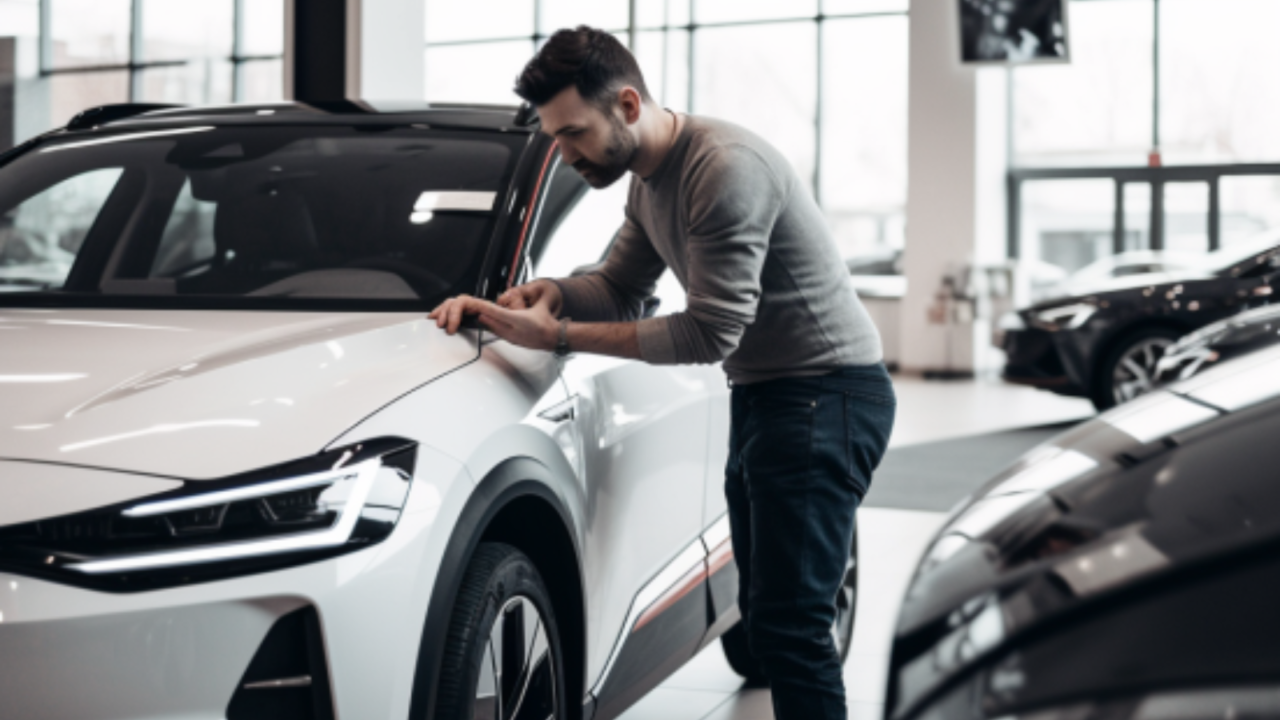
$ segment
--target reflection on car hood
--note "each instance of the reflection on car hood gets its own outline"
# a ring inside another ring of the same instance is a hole
[[[1212,279],[1212,273],[1200,270],[1183,270],[1175,272],[1160,272],[1136,274],[1119,277],[1087,280],[1074,282],[1068,281],[1057,287],[1047,296],[1035,304],[1039,306],[1056,305],[1075,298],[1106,293],[1128,291],[1155,285]]]
[[[374,411],[408,391],[474,359],[478,353],[474,337],[447,336],[418,313],[334,313],[143,310],[4,310],[0,310],[0,458],[62,463],[194,479],[213,478],[310,455]]]

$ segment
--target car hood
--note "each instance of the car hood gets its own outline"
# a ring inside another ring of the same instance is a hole
[[[1280,486],[1274,482],[1274,468],[1280,461],[1280,447],[1273,440],[1280,427],[1280,355],[1279,346],[1250,355],[1121,406],[1034,449],[956,509],[932,543],[911,582],[898,619],[892,673],[898,691],[893,716],[909,714],[912,706],[956,675],[1036,630],[1125,589],[1267,543],[1280,543]],[[972,653],[947,650],[973,641]]]
[[[1096,279],[1074,282],[1068,281],[1055,288],[1051,294],[1034,304],[1033,309],[1053,307],[1090,297],[1115,293],[1124,294],[1140,290],[1148,287],[1179,283],[1209,280],[1214,277],[1214,273],[1198,270],[1183,270],[1164,272],[1144,273],[1112,278]]]
[[[420,313],[326,313],[241,311],[4,309],[0,311],[0,459],[58,463],[196,480],[215,478],[315,454],[356,423],[408,391],[475,359],[479,349],[474,334],[446,335]]]

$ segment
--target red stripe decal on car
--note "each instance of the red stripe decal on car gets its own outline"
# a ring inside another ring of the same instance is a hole
[[[518,264],[527,236],[531,221],[536,211],[542,185],[548,168],[554,155],[558,149],[558,143],[553,143],[545,158],[527,208],[519,240],[512,259],[508,276],[508,289],[512,287],[518,275]]]
[[[681,599],[698,587],[707,577],[707,567],[705,562],[699,562],[697,566],[691,569],[670,588],[649,606],[637,621],[631,632],[636,633],[647,624],[677,603]]]

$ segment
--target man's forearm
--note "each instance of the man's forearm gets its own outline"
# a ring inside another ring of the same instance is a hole
[[[573,352],[593,353],[628,359],[640,359],[640,349],[638,339],[637,322],[607,322],[585,323],[569,322],[567,336],[569,348]]]

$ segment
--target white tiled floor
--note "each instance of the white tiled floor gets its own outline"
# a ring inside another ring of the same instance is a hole
[[[1093,406],[1086,399],[1065,397],[1026,387],[1007,384],[993,378],[973,381],[929,381],[910,376],[894,376],[894,385],[898,401],[898,415],[889,446],[894,447],[1011,429],[1083,419],[1094,414]]]
[[[878,720],[881,716],[888,654],[899,603],[919,556],[945,516],[941,513],[866,507],[858,513],[860,563],[858,611],[853,644],[844,672],[850,720]],[[895,377],[900,410],[890,447],[1079,419],[1093,414],[1087,401],[1060,397],[991,380],[960,382],[933,382],[911,377]],[[770,720],[772,714],[768,690],[742,688],[741,680],[728,666],[716,642],[623,715],[623,720]]]

